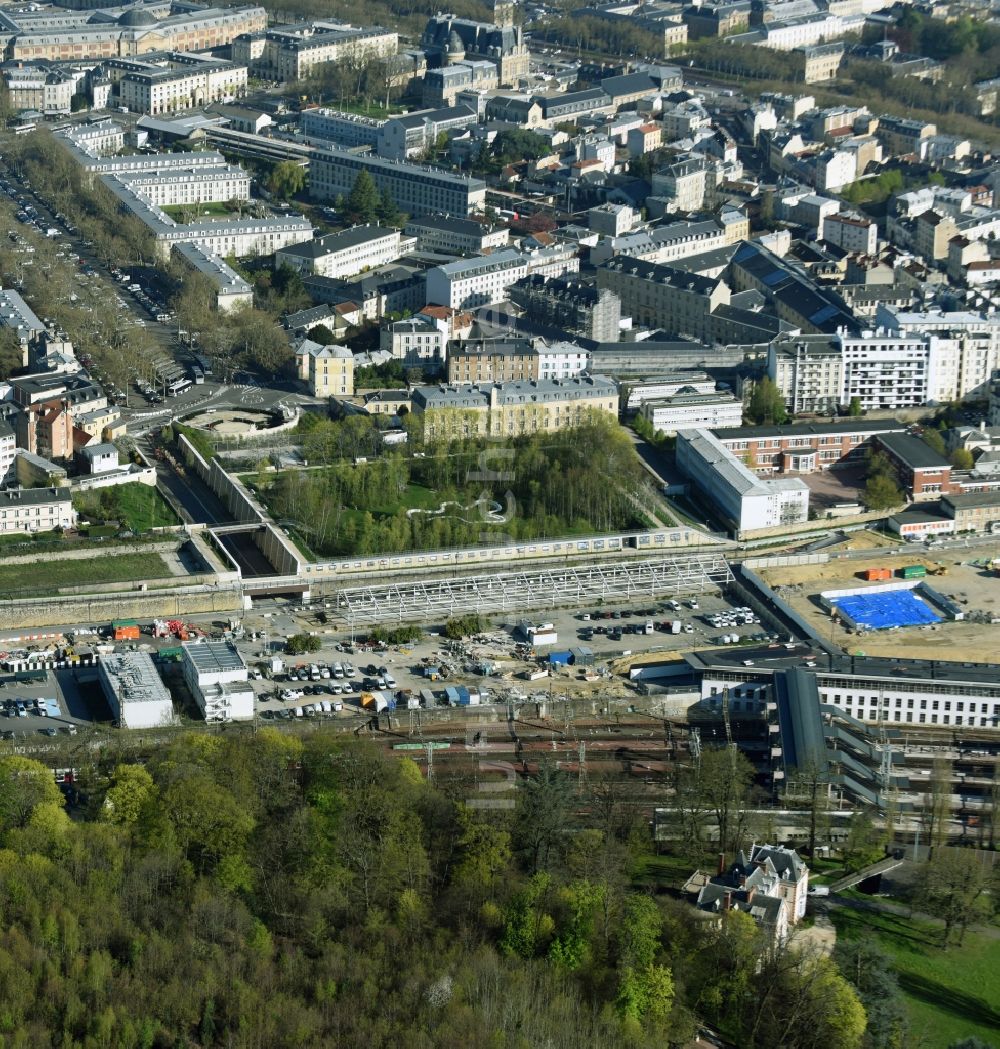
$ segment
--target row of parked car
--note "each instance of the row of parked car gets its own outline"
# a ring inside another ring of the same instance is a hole
[[[294,718],[324,716],[331,716],[343,710],[343,702],[336,700],[329,701],[322,700],[312,704],[277,710],[264,709],[260,712],[260,716],[265,719],[277,719],[290,720]]]
[[[319,663],[289,668],[288,672],[283,676],[277,676],[275,680],[300,681],[314,681],[334,679],[350,679],[356,677],[357,671],[353,664],[336,662],[331,665]]]

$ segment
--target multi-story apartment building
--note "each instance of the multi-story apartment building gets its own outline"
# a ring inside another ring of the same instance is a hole
[[[909,118],[880,115],[876,134],[883,143],[888,154],[905,155],[919,153],[921,141],[937,135],[937,128],[935,124]]]
[[[13,111],[30,110],[48,114],[67,114],[71,112],[73,95],[78,91],[82,76],[76,72],[42,62],[3,67],[0,74],[7,87],[9,104]]]
[[[385,58],[395,55],[398,49],[398,33],[381,27],[356,28],[331,22],[316,21],[312,23],[282,26],[266,30],[262,45],[249,39],[240,42],[240,50],[234,49],[234,60],[239,61],[259,50],[259,56],[251,60],[251,69],[256,74],[274,79],[290,82],[304,79],[314,67],[325,63],[351,61],[356,59]]]
[[[960,395],[961,381],[955,366],[957,355],[951,352],[952,341],[877,329],[854,335],[843,332],[832,335],[782,335],[770,345],[768,359],[768,373],[784,397],[786,405],[793,412],[827,413],[850,404],[855,398],[864,410],[918,407],[930,403],[943,403]]]
[[[157,207],[233,201],[245,201],[250,199],[251,176],[240,167],[223,163],[216,167],[203,167],[186,170],[182,169],[146,172],[126,172],[118,176],[121,181],[136,193]]]
[[[527,275],[527,260],[521,253],[513,249],[502,249],[489,255],[459,260],[427,270],[427,302],[459,309],[464,309],[501,302],[507,297],[508,287]]]
[[[73,433],[73,409],[64,399],[53,399],[25,405],[14,419],[18,447],[48,460],[71,460],[74,454]]]
[[[664,106],[659,115],[663,141],[669,142],[690,137],[700,130],[711,126],[712,120],[709,114],[698,100],[687,100]]]
[[[342,346],[324,346],[309,354],[308,361],[309,374],[308,378],[311,392],[315,397],[349,397],[354,395],[354,356],[349,348]]]
[[[299,123],[304,139],[323,139],[348,149],[363,147],[375,147],[379,140],[379,133],[386,120],[325,108],[303,109],[300,115]]]
[[[848,405],[856,398],[865,410],[890,409],[905,407],[922,407],[932,400],[932,368],[928,340],[922,337],[895,336],[883,330],[862,333],[862,337],[841,339],[844,372],[841,404]]]
[[[551,278],[538,275],[530,275],[510,286],[508,292],[510,300],[523,309],[528,320],[573,333],[598,342],[616,342],[620,336],[621,300],[615,292],[608,288],[599,288],[575,278]]]
[[[401,254],[399,230],[365,225],[333,233],[279,249],[274,255],[274,269],[287,265],[301,275],[316,275],[334,278],[348,277],[391,262]]]
[[[262,6],[223,8],[164,4],[145,7],[130,7],[115,18],[95,17],[89,11],[69,12],[59,9],[34,14],[19,25],[16,14],[6,14],[6,57],[10,60],[46,60],[73,61],[125,57],[166,50],[185,52],[206,51],[227,46],[240,34],[260,32],[266,29],[267,14]]]
[[[605,203],[589,209],[587,213],[587,224],[590,229],[602,235],[610,237],[621,237],[635,227],[639,215],[636,210],[628,205],[612,203]]]
[[[14,429],[6,420],[0,419],[0,486],[6,486],[14,477],[14,470],[17,453],[16,435]]]
[[[20,489],[0,492],[0,534],[49,531],[59,528],[65,529],[75,527],[77,513],[73,510],[70,487]]]
[[[187,55],[169,55],[166,67],[154,66],[141,71],[129,72],[118,81],[120,102],[134,112],[156,115],[205,106],[212,103],[231,101],[245,94],[247,83],[247,67],[230,62]]]
[[[843,357],[839,337],[822,334],[804,335],[783,335],[770,344],[768,352],[768,374],[784,398],[786,407],[792,414],[807,413],[823,414],[835,412],[840,405],[843,394]]]
[[[498,338],[450,342],[447,349],[448,383],[455,384],[504,383],[538,378],[538,354],[531,340],[524,338]]]
[[[866,420],[855,418],[845,418],[829,423],[796,423],[779,426],[741,426],[716,429],[712,432],[719,443],[757,474],[767,476],[788,473],[812,473],[861,459],[877,437],[884,434],[905,432],[906,425],[892,420]]]
[[[1000,366],[1000,316],[994,313],[980,313],[973,311],[912,311],[880,303],[876,313],[876,324],[902,336],[928,335],[933,362],[931,388],[932,401],[942,403],[975,394],[987,394],[992,373]]]
[[[423,251],[462,255],[480,255],[491,249],[503,247],[509,244],[510,232],[507,227],[493,227],[486,223],[475,220],[438,215],[429,215],[409,219],[404,229],[404,234],[417,238],[417,247]]]
[[[874,255],[877,249],[878,237],[878,224],[869,219],[865,219],[855,214],[836,213],[821,219],[820,239],[836,246],[847,252]]]
[[[412,216],[442,215],[466,218],[471,213],[484,210],[486,187],[483,181],[437,169],[370,156],[357,155],[338,147],[311,157],[310,163],[310,187],[312,195],[319,200],[334,200],[339,196],[348,197],[361,170],[369,172],[380,192],[387,191],[399,209]]]
[[[578,345],[566,342],[545,343],[542,339],[535,341],[519,338],[456,341],[449,343],[447,350],[448,383],[503,383],[530,380],[550,381],[575,378],[589,370],[590,354]]]
[[[652,176],[652,195],[662,197],[668,201],[671,210],[679,212],[692,212],[700,210],[705,200],[707,180],[707,169],[704,157],[690,156],[684,159],[674,162]]]
[[[538,432],[552,432],[582,424],[593,412],[618,416],[618,393],[616,384],[604,376],[582,376],[574,379],[549,381],[530,380],[501,384],[416,387],[412,393],[413,411],[422,416],[425,438],[433,440],[464,436],[513,436]]]
[[[713,220],[697,221],[678,221],[649,230],[640,230],[618,237],[603,239],[591,250],[591,260],[596,266],[615,256],[626,256],[643,259],[656,263],[668,263],[726,246],[728,242],[726,231],[719,223]]]
[[[413,365],[438,367],[447,359],[448,325],[424,314],[418,314],[412,317],[391,323],[380,331],[380,349],[389,351],[395,359]]]
[[[705,500],[738,537],[750,531],[798,523],[808,519],[809,489],[800,478],[761,479],[707,429],[678,430],[676,445],[676,460],[679,469],[700,492]]]
[[[597,269],[598,287],[611,290],[620,298],[622,310],[636,322],[702,340],[712,340],[712,314],[717,308],[730,303],[730,288],[724,281],[653,263],[640,259],[619,255]]]
[[[451,130],[464,128],[476,124],[478,118],[476,112],[465,105],[448,105],[444,108],[429,109],[387,119],[378,134],[377,151],[379,155],[390,159],[405,160],[434,149],[438,136]]]

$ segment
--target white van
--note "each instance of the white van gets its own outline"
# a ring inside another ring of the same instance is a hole
[[[297,718],[303,718],[304,714],[303,708],[300,706],[296,706],[293,710],[294,716]]]

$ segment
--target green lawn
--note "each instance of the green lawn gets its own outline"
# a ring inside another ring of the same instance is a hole
[[[638,860],[633,876],[633,883],[638,887],[680,889],[690,876],[698,869],[706,870],[710,864],[706,861],[699,864],[684,858],[665,854],[643,856]]]
[[[128,553],[78,559],[46,560],[24,564],[0,564],[0,594],[26,597],[53,591],[61,587],[113,582],[141,581],[145,579],[162,579],[170,576],[163,559],[157,553]]]
[[[216,217],[227,218],[235,213],[222,202],[202,202],[196,207],[192,205],[167,205],[162,207],[163,212],[178,222],[183,224],[205,218],[211,218]]]
[[[106,517],[119,519],[126,528],[138,534],[155,527],[170,527],[180,523],[176,515],[155,487],[135,482],[108,489],[102,489],[80,494],[74,500],[75,507],[85,516],[101,520]],[[106,500],[110,498],[114,500],[105,513],[102,497]],[[113,495],[102,495],[107,492]]]
[[[941,931],[927,923],[899,916],[831,907],[830,914],[840,936],[854,939],[874,936],[882,948],[894,959],[909,1016],[911,1031],[925,1049],[945,1049],[953,1042],[969,1036],[976,1036],[991,1044],[1000,1046],[1000,940],[981,933],[968,932],[962,946],[940,950]]]

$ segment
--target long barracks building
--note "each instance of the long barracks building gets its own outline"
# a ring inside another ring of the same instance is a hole
[[[399,210],[413,216],[437,214],[463,218],[485,208],[486,184],[480,180],[429,167],[389,160],[374,156],[356,155],[344,149],[331,148],[314,152],[310,160],[310,185],[312,194],[319,200],[330,200],[349,195],[360,172],[368,171],[380,192],[388,191]]]

